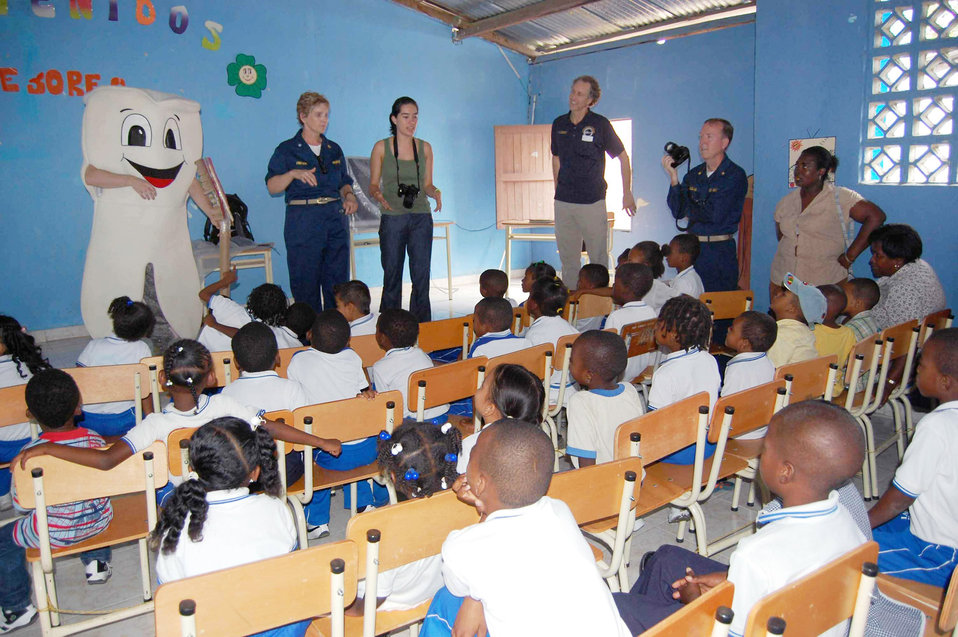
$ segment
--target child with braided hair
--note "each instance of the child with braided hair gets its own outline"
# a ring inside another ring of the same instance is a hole
[[[456,465],[461,445],[460,433],[452,424],[446,423],[439,427],[431,423],[408,422],[398,427],[392,434],[382,431],[378,441],[378,463],[395,485],[399,501],[427,497],[451,487],[458,476]],[[442,585],[441,559],[438,554],[378,574],[376,607],[385,611],[410,609],[432,598]],[[346,610],[347,615],[362,616],[364,610],[365,582],[360,582],[355,603]]]

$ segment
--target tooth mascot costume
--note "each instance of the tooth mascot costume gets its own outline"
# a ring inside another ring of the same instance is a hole
[[[147,266],[152,264],[158,328],[164,316],[172,329],[181,337],[194,338],[199,330],[203,308],[197,294],[200,284],[188,230],[186,202],[196,174],[194,162],[202,157],[202,134],[199,103],[179,96],[124,86],[98,87],[84,97],[85,109],[82,125],[83,172],[85,185],[94,201],[94,215],[82,284],[81,307],[84,324],[92,337],[105,337],[113,330],[107,309],[112,299],[124,295],[149,302],[154,290],[145,288]],[[96,187],[86,182],[87,168],[92,166],[123,179],[130,176],[147,181],[155,190],[155,199],[142,198],[133,187]]]

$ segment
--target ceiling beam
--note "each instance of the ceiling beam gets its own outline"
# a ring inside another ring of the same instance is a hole
[[[461,26],[453,37],[456,42],[466,38],[478,36],[511,26],[597,2],[599,0],[542,0],[542,1],[513,10],[500,13]]]
[[[391,0],[397,4],[412,9],[448,25],[455,31],[471,23],[469,19],[427,0]],[[496,33],[488,33],[479,37],[520,54],[528,58],[534,59],[539,53],[531,47]]]

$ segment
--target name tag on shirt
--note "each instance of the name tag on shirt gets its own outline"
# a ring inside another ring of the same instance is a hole
[[[589,126],[583,129],[583,133],[580,141],[587,142],[594,142],[594,128]]]

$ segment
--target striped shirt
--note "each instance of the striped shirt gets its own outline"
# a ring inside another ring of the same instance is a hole
[[[875,334],[879,331],[877,323],[870,310],[864,310],[844,323],[844,326],[848,327],[855,333],[856,343],[868,337]]]
[[[46,507],[51,548],[60,548],[72,545],[94,536],[106,529],[113,518],[113,511],[109,498],[98,498]],[[25,446],[27,448],[41,444],[61,444],[81,448],[96,448],[105,446],[104,440],[96,433],[83,428],[77,428],[66,431],[50,431],[42,433],[38,439]],[[40,543],[35,510],[26,511],[20,508],[15,489],[12,489],[14,503],[19,511],[28,512],[27,516],[13,523],[13,540],[19,546],[26,548],[38,548]]]

